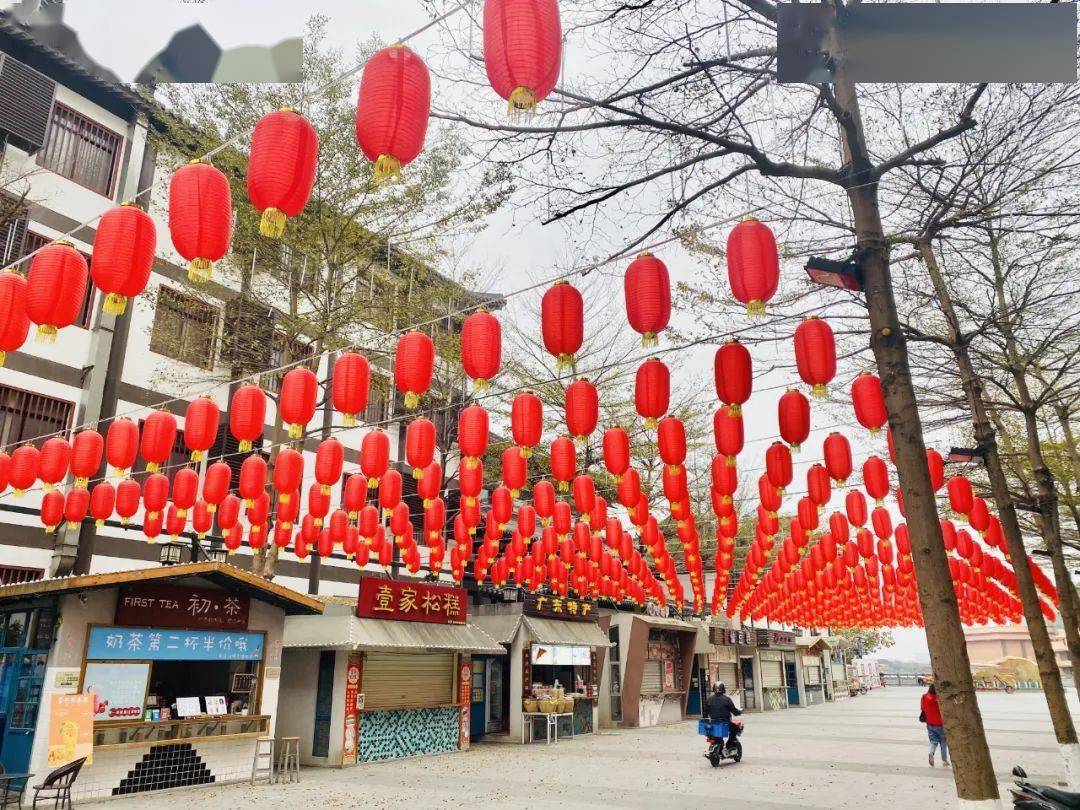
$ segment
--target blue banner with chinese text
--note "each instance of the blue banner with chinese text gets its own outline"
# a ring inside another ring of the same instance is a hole
[[[86,656],[87,660],[186,660],[190,661],[233,660],[262,660],[264,640],[263,633],[121,627],[93,627],[90,632]]]

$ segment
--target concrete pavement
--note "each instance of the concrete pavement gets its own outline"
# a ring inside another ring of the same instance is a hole
[[[753,808],[757,810],[794,810],[798,808],[954,808],[955,796],[950,769],[928,767],[925,729],[917,720],[920,689],[892,687],[827,705],[747,716],[744,760],[713,769],[703,755],[703,739],[696,737],[696,721],[658,728],[609,731],[549,745],[476,744],[471,752],[364,765],[348,769],[304,769],[301,784],[252,787],[246,784],[187,789],[115,800],[110,806],[124,809],[130,801],[159,810],[188,807],[194,803],[205,809],[353,807],[378,808],[506,807],[525,808],[625,808],[632,810],[663,808]],[[1064,771],[1050,727],[1044,697],[1040,693],[980,693],[980,704],[1000,781],[1007,784],[1012,766],[1020,762],[1035,780],[1056,783]],[[1080,719],[1080,704],[1070,692],[1074,717]]]

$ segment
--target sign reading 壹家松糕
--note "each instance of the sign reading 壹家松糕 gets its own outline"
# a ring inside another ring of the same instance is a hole
[[[543,594],[536,594],[526,593],[523,605],[523,612],[527,615],[548,618],[591,621],[596,620],[597,615],[593,605],[589,601]]]
[[[357,617],[446,624],[465,624],[467,619],[467,595],[464,589],[406,581],[399,581],[367,577],[361,578],[356,613]]]
[[[91,628],[87,644],[86,660],[176,660],[199,661],[226,660],[263,660],[264,633],[196,630],[96,626]]]
[[[119,625],[173,628],[193,628],[227,630],[246,630],[248,625],[250,601],[248,597],[220,590],[144,584],[121,588],[118,596],[115,623]]]

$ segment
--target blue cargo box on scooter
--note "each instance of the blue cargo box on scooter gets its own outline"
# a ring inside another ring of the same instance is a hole
[[[729,734],[729,724],[722,722],[714,722],[700,718],[698,726],[698,735],[717,738],[726,738]]]

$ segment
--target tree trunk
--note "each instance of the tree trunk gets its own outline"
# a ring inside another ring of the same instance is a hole
[[[993,498],[998,511],[1009,554],[1015,572],[1020,600],[1031,640],[1056,738],[1063,754],[1070,790],[1077,790],[1080,778],[1080,749],[1067,703],[1061,676],[1041,608],[1038,592],[1028,565],[1029,561],[1007,480],[999,455],[995,431],[987,413],[981,379],[976,372],[953,306],[951,294],[942,275],[929,241],[923,240],[917,245],[934,287],[939,306],[949,326],[949,343],[957,364],[972,420],[977,446],[982,450]]]
[[[855,86],[846,75],[844,56],[833,40],[834,92],[842,140],[848,160],[845,182],[856,231],[858,258],[863,274],[871,332],[871,344],[878,367],[894,443],[897,469],[904,496],[919,598],[945,727],[952,751],[957,795],[968,806],[1000,807],[998,787],[973,686],[966,645],[927,466],[920,419],[908,361],[906,342],[897,314],[889,264],[889,247],[883,232],[878,204],[878,187],[864,133]]]

